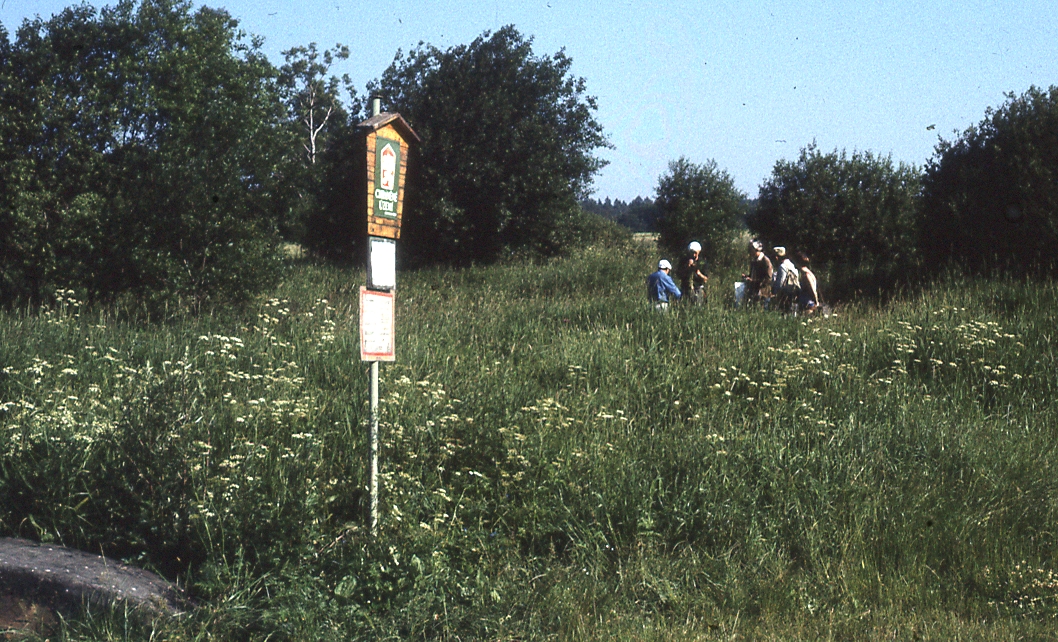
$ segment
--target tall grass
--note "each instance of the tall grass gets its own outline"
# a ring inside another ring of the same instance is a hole
[[[397,364],[382,366],[382,529],[375,539],[365,529],[367,375],[358,355],[356,295],[364,274],[300,263],[271,297],[244,312],[174,318],[161,325],[136,324],[108,310],[87,310],[65,295],[54,310],[3,314],[0,330],[0,531],[111,554],[178,580],[201,602],[195,613],[124,635],[122,613],[96,614],[65,626],[65,639],[418,639],[912,639],[1050,637],[1058,610],[1055,534],[1058,489],[1054,329],[1058,290],[1049,284],[952,278],[882,306],[848,305],[831,317],[794,318],[729,306],[729,288],[741,266],[719,266],[706,306],[657,314],[646,303],[644,279],[657,257],[641,247],[623,246],[539,265],[516,263],[487,269],[429,270],[399,275]]]

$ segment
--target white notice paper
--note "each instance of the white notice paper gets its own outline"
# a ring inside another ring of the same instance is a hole
[[[369,286],[376,289],[391,289],[395,288],[396,273],[395,268],[395,253],[396,243],[389,239],[370,237],[369,242],[369,269],[368,274]]]
[[[361,286],[360,293],[360,317],[361,357],[362,361],[395,361],[394,341],[395,319],[395,298],[393,292],[376,292]]]

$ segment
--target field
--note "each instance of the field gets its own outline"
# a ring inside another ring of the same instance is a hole
[[[293,259],[283,285],[248,309],[140,323],[133,312],[85,307],[68,292],[48,311],[0,313],[0,533],[100,551],[180,581],[199,606],[173,621],[139,622],[120,611],[90,612],[62,624],[60,640],[567,640],[1017,640],[1058,638],[1058,382],[1054,330],[1058,293],[1053,283],[945,277],[925,290],[898,294],[884,305],[851,301],[828,317],[792,318],[728,305],[737,266],[717,269],[707,305],[658,314],[647,306],[643,282],[658,256],[642,245],[591,250],[542,265],[519,262],[483,269],[421,271],[399,275],[397,364],[382,365],[381,529],[373,539],[366,528],[368,377],[358,353],[357,292],[364,274]]]

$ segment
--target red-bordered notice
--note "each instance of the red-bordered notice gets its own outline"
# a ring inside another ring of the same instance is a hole
[[[395,300],[394,293],[376,291],[360,286],[360,340],[362,361],[395,361],[394,339],[395,335]]]

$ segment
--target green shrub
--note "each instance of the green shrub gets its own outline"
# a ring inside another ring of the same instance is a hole
[[[98,11],[87,5],[66,9],[49,20],[26,21],[0,63],[0,71],[13,81],[0,84],[0,106],[14,120],[5,122],[5,154],[0,160],[0,301],[46,300],[56,288],[72,288],[96,300],[126,295],[141,301],[244,299],[275,279],[279,265],[275,255],[276,229],[290,201],[282,176],[295,145],[283,123],[286,116],[275,85],[275,71],[253,43],[245,43],[236,21],[223,11],[194,7],[184,0],[147,0],[141,3],[125,2]]]
[[[741,220],[745,213],[745,196],[734,185],[733,179],[712,160],[698,166],[683,157],[670,163],[666,174],[659,178],[655,203],[658,213],[659,247],[673,259],[685,250],[689,242],[696,240],[702,245],[702,254],[708,261],[715,261],[718,253],[723,251],[741,224]]]
[[[398,56],[380,78],[367,86],[369,91],[384,97],[385,109],[401,113],[422,139],[410,152],[402,237],[407,256],[417,261],[462,264],[491,262],[518,250],[545,256],[560,253],[569,237],[562,232],[603,162],[592,154],[608,144],[595,117],[595,99],[585,95],[586,81],[570,75],[572,61],[562,52],[541,56],[534,54],[531,39],[524,37],[511,25],[492,33],[485,33],[471,43],[442,50],[425,44]],[[357,237],[334,233],[348,228],[348,203],[335,193],[325,197],[324,211],[314,219],[309,234],[313,248],[326,254],[353,255]],[[342,144],[349,148],[349,169],[355,171],[360,138],[351,129]],[[337,178],[332,184],[357,184],[353,174]]]
[[[1033,86],[1019,97],[1010,92],[1001,108],[987,110],[984,118],[978,125],[970,127],[953,141],[940,141],[925,173],[923,234],[920,238],[924,256],[933,268],[952,260],[975,271],[1006,269],[1029,274],[1058,267],[1056,248],[1058,244],[1058,85],[1044,91]]]
[[[920,179],[916,168],[867,152],[854,152],[850,157],[844,151],[823,153],[813,144],[802,149],[797,161],[777,161],[770,178],[760,188],[757,208],[748,220],[750,230],[772,245],[784,245],[791,251],[804,251],[817,264],[829,265],[831,276],[840,281],[860,286],[891,284],[910,275],[915,268]]]

